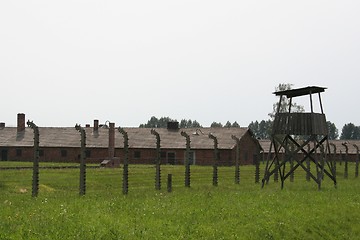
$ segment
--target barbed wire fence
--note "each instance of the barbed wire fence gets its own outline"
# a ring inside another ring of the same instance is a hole
[[[91,165],[86,167],[92,169],[85,180],[85,175],[80,174],[80,178],[83,178],[83,187],[87,186],[91,190],[91,185],[85,185],[85,181],[92,178],[95,170],[97,175],[102,175],[103,182],[95,184],[107,184],[106,181],[113,181],[115,175],[119,186],[122,186],[124,195],[132,191],[137,191],[143,189],[151,189],[154,185],[154,175],[156,178],[155,187],[161,186],[161,177],[158,173],[166,177],[163,184],[167,185],[166,189],[170,192],[182,187],[189,187],[189,179],[191,179],[191,187],[198,188],[215,186],[224,187],[236,185],[240,174],[242,178],[240,186],[257,183],[264,173],[265,163],[261,160],[266,156],[263,154],[258,156],[254,156],[254,164],[247,166],[239,166],[235,163],[229,166],[217,165],[216,182],[214,186],[214,166],[201,166],[188,164],[180,165],[163,164],[160,169],[158,164],[139,165],[137,164],[130,164],[125,161],[120,166],[120,168],[100,168],[99,166]],[[22,170],[22,173],[29,174],[32,169],[34,173],[33,176],[33,197],[36,197],[39,191],[39,185],[52,185],[52,181],[56,181],[56,177],[61,177],[61,171],[70,171],[75,168],[81,168],[82,164],[70,166],[53,166],[47,166],[48,163],[40,163],[33,166],[22,167],[23,162],[18,162],[19,166],[14,166],[7,167],[0,164],[0,171],[13,170]],[[358,178],[359,158],[359,152],[357,152],[355,159],[350,157],[346,152],[339,154],[335,151],[328,156],[328,160],[334,163],[344,162],[344,164],[337,166],[336,173],[338,178]],[[307,180],[306,172],[299,168],[299,174],[294,175],[290,182]],[[79,175],[74,172],[74,176],[69,179],[69,186],[63,186],[62,189],[70,189],[70,186],[75,186]],[[44,178],[39,179],[39,170],[43,174]],[[80,187],[80,195],[85,195],[85,187],[82,192]],[[0,181],[6,185],[6,179],[0,179]],[[181,162],[183,159],[175,159],[175,162]],[[150,162],[154,162],[154,159],[146,159]],[[50,177],[51,173],[55,175]],[[73,180],[75,183],[70,184]],[[276,178],[272,181],[276,182]],[[311,165],[312,168],[316,167]],[[116,183],[111,185],[117,185]]]

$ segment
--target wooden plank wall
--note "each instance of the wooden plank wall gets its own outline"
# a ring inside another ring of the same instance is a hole
[[[300,135],[326,135],[328,134],[326,122],[325,114],[315,113],[278,113],[275,117],[273,131],[274,134],[279,134]]]

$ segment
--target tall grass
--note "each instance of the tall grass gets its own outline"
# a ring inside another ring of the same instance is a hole
[[[360,234],[360,196],[359,191],[360,179],[355,179],[351,173],[346,181],[339,172],[337,190],[329,179],[325,177],[321,191],[317,191],[317,185],[313,182],[306,182],[304,173],[296,171],[295,182],[286,181],[284,189],[280,190],[280,184],[272,181],[262,189],[260,184],[254,184],[254,166],[241,166],[241,180],[239,185],[234,184],[234,168],[219,167],[219,183],[217,187],[212,186],[212,167],[192,167],[191,188],[184,187],[184,166],[162,166],[162,190],[155,191],[155,170],[153,166],[130,166],[128,195],[122,195],[122,169],[87,169],[87,194],[81,198],[78,193],[79,183],[79,169],[44,169],[40,171],[40,189],[38,198],[31,198],[31,170],[0,170],[0,239],[357,239]],[[169,173],[173,174],[173,193],[166,192],[166,175]]]

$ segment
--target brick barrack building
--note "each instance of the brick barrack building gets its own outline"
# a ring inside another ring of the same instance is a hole
[[[214,160],[214,141],[208,137],[210,133],[217,138],[218,142],[219,156],[220,160],[218,164],[228,166],[235,164],[236,152],[236,143],[232,137],[234,136],[240,139],[240,147],[239,158],[240,164],[252,164],[262,150],[257,139],[255,139],[251,131],[247,128],[184,128],[180,129],[177,124],[170,124],[168,128],[157,128],[161,141],[161,164],[184,164],[186,144],[185,138],[180,134],[182,130],[190,136],[191,144],[191,158],[192,164],[201,165],[211,165]],[[80,150],[80,133],[73,127],[43,127],[39,126],[40,140],[40,162],[79,162]],[[123,135],[116,129],[114,122],[107,125],[99,125],[99,120],[94,120],[92,128],[89,124],[85,126],[86,136],[86,161],[89,163],[100,163],[106,160],[121,163],[124,155],[123,144]],[[17,127],[7,127],[4,123],[0,123],[0,161],[33,161],[33,132],[31,128],[26,127],[25,114],[19,113],[17,116]],[[155,136],[151,134],[151,129],[147,128],[123,128],[128,133],[129,141],[129,164],[153,164],[156,157],[156,141]]]

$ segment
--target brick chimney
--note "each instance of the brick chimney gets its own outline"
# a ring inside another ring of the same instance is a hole
[[[114,157],[115,151],[115,124],[113,123],[109,123],[109,146],[108,150],[109,154],[109,158],[111,161]]]
[[[25,114],[23,113],[18,113],[17,118],[17,132],[21,132],[25,130]]]
[[[94,124],[93,131],[98,131],[99,125],[99,120],[94,120]]]

